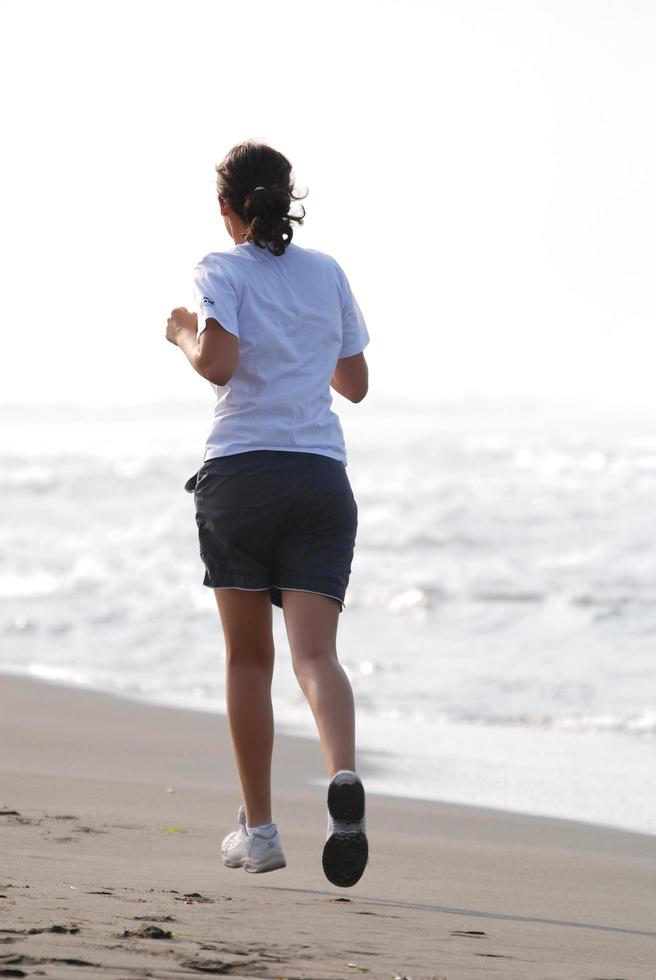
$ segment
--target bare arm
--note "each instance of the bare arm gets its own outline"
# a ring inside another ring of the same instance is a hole
[[[219,322],[211,317],[207,319],[206,328],[197,340],[197,315],[182,308],[173,309],[167,323],[166,338],[181,349],[196,372],[214,384],[225,385],[232,376],[236,367],[239,355],[239,340],[232,334],[223,328]]]
[[[344,397],[355,403],[362,401],[367,393],[368,389],[368,367],[363,351],[352,356],[338,359],[331,383],[331,387]]]

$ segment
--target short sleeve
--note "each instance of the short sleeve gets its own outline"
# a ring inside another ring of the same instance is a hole
[[[353,294],[347,278],[340,266],[336,263],[339,275],[341,295],[342,331],[342,344],[338,358],[349,357],[362,352],[370,341],[368,330],[361,310],[358,303]]]
[[[208,317],[217,320],[225,330],[239,338],[238,317],[238,300],[233,286],[225,272],[218,262],[204,259],[194,269],[194,294],[198,319],[197,336],[199,337],[205,329]]]

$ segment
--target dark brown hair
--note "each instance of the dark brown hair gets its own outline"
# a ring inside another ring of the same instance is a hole
[[[307,193],[295,196],[291,165],[284,155],[261,141],[248,140],[234,146],[221,163],[216,165],[217,179],[217,192],[248,225],[245,239],[277,256],[283,255],[293,236],[292,220],[302,225],[306,209],[301,205],[303,213],[300,217],[290,213],[291,202],[305,198]],[[253,190],[261,184],[265,189]]]

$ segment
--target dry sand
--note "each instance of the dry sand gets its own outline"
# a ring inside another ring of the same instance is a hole
[[[287,868],[259,876],[225,868],[219,858],[219,840],[235,826],[240,798],[225,717],[162,707],[0,674],[0,910],[0,975],[107,980],[207,976],[338,979],[347,977],[552,980],[656,977],[656,838],[586,824],[463,806],[367,795],[370,863],[361,881],[351,889],[337,889],[322,877],[321,852],[325,834],[325,790],[306,781],[324,775],[318,742],[278,736],[274,759],[274,810],[288,863]],[[358,766],[364,781],[382,761],[361,755]]]

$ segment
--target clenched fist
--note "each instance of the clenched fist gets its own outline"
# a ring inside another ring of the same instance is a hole
[[[195,336],[197,332],[197,314],[189,312],[186,308],[175,308],[171,313],[167,321],[166,336],[167,340],[177,346],[182,332],[187,331],[192,332]]]

